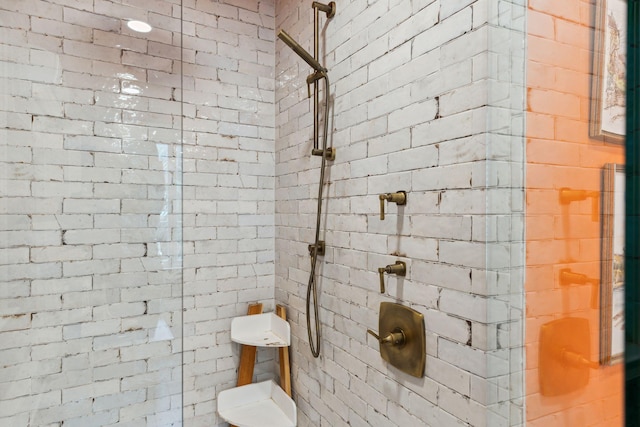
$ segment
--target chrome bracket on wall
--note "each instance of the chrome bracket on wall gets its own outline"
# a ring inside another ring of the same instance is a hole
[[[320,156],[324,155],[327,160],[331,160],[331,161],[335,160],[336,156],[336,149],[333,147],[329,147],[325,150],[319,149],[313,149],[312,151],[312,155],[316,156]]]
[[[318,255],[325,255],[325,242],[321,240],[319,240],[317,244],[310,244],[309,243],[308,248],[309,253],[313,258],[314,252]]]

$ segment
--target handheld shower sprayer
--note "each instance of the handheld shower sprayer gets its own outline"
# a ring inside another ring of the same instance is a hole
[[[320,64],[316,59],[301,46],[288,34],[284,30],[280,30],[277,36],[295,52],[299,56],[313,68],[318,72],[327,72],[327,69]]]

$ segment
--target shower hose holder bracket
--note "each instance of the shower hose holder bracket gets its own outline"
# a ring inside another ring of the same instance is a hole
[[[335,160],[336,156],[336,150],[334,147],[330,147],[325,150],[321,149],[313,149],[312,151],[312,155],[317,156],[324,156],[328,160],[332,161]]]
[[[329,2],[328,4],[324,4],[319,2],[314,1],[312,4],[312,8],[319,10],[325,13],[329,19],[335,16],[336,10],[336,3],[333,1]]]
[[[309,252],[312,257],[314,253],[314,252],[318,255],[325,255],[325,242],[320,240],[316,243],[318,244],[309,244],[308,247]]]

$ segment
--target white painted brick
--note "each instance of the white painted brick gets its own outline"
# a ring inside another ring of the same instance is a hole
[[[467,292],[471,290],[471,272],[469,268],[437,263],[430,263],[412,262],[414,277],[421,282],[451,289],[455,289]]]
[[[473,62],[469,59],[449,66],[442,66],[440,72],[417,77],[411,81],[411,95],[413,100],[419,100],[447,95],[463,86],[470,84],[472,81]],[[426,60],[432,58],[433,54],[428,53],[420,57]],[[439,112],[439,116],[446,116],[444,115]]]
[[[474,2],[467,0],[456,0],[452,1],[441,7],[441,14],[443,19],[464,8]]]
[[[406,127],[411,127],[418,124],[426,122],[435,118],[438,111],[438,103],[434,100],[430,100],[422,103],[413,104],[409,106],[393,112],[389,116],[389,120],[388,127],[390,132]]]
[[[464,421],[465,421],[472,425],[480,427],[487,426],[486,421],[486,408],[480,404],[474,401],[469,399],[465,396],[459,394],[446,388],[442,388],[438,400],[439,406],[444,410],[457,415]]]
[[[485,106],[488,102],[488,97],[489,93],[487,81],[482,81],[480,82],[476,82],[471,85],[463,87],[448,93],[440,97],[440,114],[447,116],[471,109],[471,108]]]
[[[85,167],[65,166],[63,172],[65,181],[72,182],[70,181],[87,182],[111,182],[116,183],[120,182],[121,174],[119,170],[108,168]],[[100,193],[95,196],[101,197]]]
[[[99,244],[116,243],[120,242],[120,231],[116,229],[110,230],[67,230],[63,236],[63,241],[67,244],[71,245],[76,244]]]
[[[0,249],[0,264],[12,264],[25,263],[29,262],[29,248],[13,248],[11,249]]]
[[[471,239],[471,216],[424,216],[411,219],[411,234],[422,237],[450,239],[463,240],[467,241]]]
[[[97,381],[114,379],[118,380],[142,373],[146,370],[146,362],[138,361],[134,362],[121,363],[94,369],[94,376]],[[104,409],[108,409],[112,407],[123,406],[123,402],[137,395],[136,393],[121,393],[96,399],[96,406],[97,410]]]
[[[75,278],[52,279],[42,280],[35,280],[31,282],[31,295],[59,294],[65,292],[69,292],[86,290],[90,290],[92,285],[91,277],[79,277]]]
[[[63,263],[63,269],[64,275],[68,277],[81,276],[92,274],[106,274],[118,272],[121,269],[118,260],[101,261],[95,260],[88,260],[86,261],[71,261]]]
[[[433,146],[426,146],[424,147],[397,151],[389,155],[389,172],[395,172],[406,171],[416,169],[422,169],[434,166],[439,162],[439,147]],[[410,137],[405,136],[407,142],[410,143]]]
[[[91,29],[85,26],[75,25],[54,20],[32,17],[31,20],[31,30],[37,33],[41,33],[50,36],[56,36],[78,41],[89,42],[91,41],[92,33]],[[65,52],[69,53],[73,50],[65,45]]]
[[[459,62],[463,58],[469,58],[486,51],[488,43],[488,31],[487,27],[482,27],[474,31],[467,32],[449,43],[445,44],[442,48],[442,61],[445,66]],[[471,12],[468,8],[449,19],[451,19],[451,25],[459,25],[456,29],[465,28],[469,29],[471,21],[470,18]]]
[[[0,334],[4,340],[0,346],[2,349],[9,348],[14,348],[26,345],[29,343],[36,345],[44,343],[55,342],[61,341],[62,335],[62,329],[59,325],[58,327],[32,329],[27,331],[11,331]],[[31,357],[35,360],[35,355]],[[53,307],[54,303],[49,305]],[[57,308],[52,308],[50,309],[54,310]]]
[[[169,298],[172,296],[171,291],[171,287],[167,285],[158,285],[154,286],[147,286],[143,288],[123,289],[121,293],[121,298],[123,302],[143,301],[154,298]]]
[[[487,365],[486,355],[481,350],[475,350],[471,347],[466,346],[452,342],[448,340],[440,338],[438,341],[438,357],[443,360],[468,372],[481,376],[486,375]]]
[[[148,250],[144,245],[136,244],[114,244],[112,245],[102,245],[94,246],[93,251],[93,258],[96,259],[123,258],[144,256]]]
[[[64,148],[71,150],[101,151],[110,152],[121,152],[121,140],[113,138],[107,138],[83,136],[77,136],[75,137],[67,137],[65,140]]]
[[[37,1],[39,2],[30,2],[30,7],[29,11],[32,16],[48,17],[52,19],[62,20],[62,11],[63,9],[61,5],[53,4],[46,3]],[[6,5],[5,9],[19,12],[24,13],[22,3],[13,2]]]
[[[88,322],[79,324],[64,326],[63,333],[65,339],[74,339],[94,336],[99,335],[107,335],[119,332],[120,328],[120,319],[114,319],[112,320],[108,320],[96,322]]]
[[[119,416],[117,411],[113,410],[112,411],[96,413],[95,415],[81,416],[74,418],[67,418],[63,421],[69,426],[74,426],[80,427],[90,425],[108,425],[112,424],[117,423]]]
[[[11,363],[2,372],[0,379],[4,386],[8,384],[25,381],[29,381],[29,392],[31,392],[30,382],[32,373],[34,372],[34,368],[38,368],[38,372],[44,375],[60,371],[60,360],[51,359],[45,362],[24,362],[29,359],[29,355],[13,349],[2,351],[2,354],[7,356],[7,363]],[[22,359],[18,359],[18,356],[22,356]],[[16,388],[22,388],[21,384]],[[15,394],[19,395],[19,392]]]
[[[162,356],[170,354],[170,341],[160,341],[153,343],[146,343],[142,345],[124,347],[121,351],[121,360],[124,362],[135,360],[145,360],[151,357]]]
[[[170,398],[165,398],[163,399],[159,399],[147,400],[143,402],[127,406],[120,411],[120,419],[124,421],[131,420],[135,420],[146,415],[151,415],[156,413],[159,411],[164,411],[169,409],[170,405]],[[162,379],[156,378],[157,381]]]
[[[30,221],[28,215],[2,215],[0,222],[0,230],[6,231],[9,230],[25,230],[30,228]]]
[[[257,26],[237,21],[223,17],[218,20],[218,28],[232,33],[246,35],[254,38],[257,37]]]
[[[456,14],[445,19],[441,16],[442,21],[437,25],[415,37],[413,44],[414,52],[414,56],[422,54],[440,46],[447,49],[451,46],[458,45],[462,43],[473,44],[479,43],[482,44],[482,40],[475,41],[480,37],[474,37],[473,42],[465,40],[470,36],[464,37],[471,30],[472,22],[472,12],[471,8],[466,8]],[[467,56],[467,52],[461,53],[457,57],[470,57],[474,55]],[[479,46],[477,52],[483,49]],[[484,48],[488,47],[485,43]]]
[[[377,156],[377,157],[359,160],[351,163],[351,172],[353,177],[364,177],[374,175],[383,174],[388,171],[387,160],[387,156]]]
[[[443,298],[442,294],[448,290],[443,290],[438,301],[438,305],[439,311],[433,310],[427,310],[425,314],[425,322],[430,331],[437,334],[438,336],[445,337],[463,344],[467,344],[471,337],[471,326],[467,321],[453,316],[447,315],[445,310],[440,307],[443,303]]]
[[[75,199],[69,198],[64,200],[63,205],[63,211],[70,214],[87,213],[116,213],[120,212],[120,201],[116,199]]]
[[[411,47],[410,43],[406,43],[392,50],[369,64],[369,79],[372,80],[379,76],[393,71],[402,65],[408,62],[411,58]]]
[[[18,414],[21,412],[30,412],[34,407],[43,408],[49,408],[60,403],[60,391],[52,391],[47,393],[41,393],[34,395],[21,397],[7,401],[3,401],[0,410],[3,415],[10,416]]]
[[[60,70],[53,67],[45,67],[36,65],[16,64],[11,67],[6,69],[7,77],[30,80],[42,83],[60,83],[61,76],[60,74]]]
[[[121,393],[117,393],[120,391],[119,388],[110,393],[104,393],[95,399],[93,407],[95,411],[100,411],[118,408],[125,406],[130,403],[136,403],[143,402],[146,396],[144,390],[138,390]],[[107,383],[111,383],[111,381],[106,381]]]
[[[473,267],[482,268],[486,267],[486,260],[485,245],[481,243],[469,242],[455,242],[441,241],[440,246],[440,261],[453,264],[457,263]]]
[[[52,390],[61,390],[63,387],[68,386],[72,387],[77,385],[89,383],[91,381],[86,371],[74,372],[75,375],[69,375],[68,372],[63,372],[42,377],[34,377],[32,381],[32,390],[36,393],[46,392]]]
[[[31,322],[30,315],[24,314],[20,314],[16,315],[5,315],[0,321],[0,331],[13,331],[29,329],[31,326]]]
[[[5,157],[6,162],[12,162],[25,163],[30,162],[31,156],[30,149],[26,148],[21,148],[15,147],[10,150]]]
[[[0,233],[0,237],[2,237],[3,245],[4,247],[27,246],[34,246],[38,244],[49,245],[59,245],[61,241],[60,238],[61,236],[59,231],[4,231]]]
[[[24,379],[26,380],[12,381],[9,383],[4,383],[3,396],[4,400],[9,400],[16,397],[28,396],[31,392],[31,379]],[[26,424],[28,423],[28,419],[23,422]],[[17,421],[14,417],[13,422]]]
[[[476,111],[469,111],[448,117],[444,117],[418,126],[417,125],[412,134],[412,145],[417,146],[455,139],[462,137],[467,137],[481,132],[484,113]]]
[[[86,246],[48,246],[50,247],[31,248],[31,261],[36,262],[60,261],[73,260],[86,260],[91,258],[92,252],[90,247]]]
[[[97,306],[119,302],[119,293],[117,289],[111,289],[109,290],[104,290],[69,292],[65,292],[62,296],[62,307],[66,309],[86,307],[89,304]]]
[[[471,384],[473,376],[466,371],[449,364],[437,358],[428,356],[426,366],[426,375],[444,385],[450,389],[455,391],[465,396],[470,396],[471,392]]]
[[[9,281],[25,279],[33,279],[56,278],[61,276],[61,264],[56,262],[49,262],[51,263],[32,264],[0,265],[0,274],[4,279]]]
[[[445,191],[441,193],[440,212],[449,214],[454,212],[470,214],[479,214],[487,209],[486,204],[487,197],[486,192],[482,190],[464,189],[457,190]]]
[[[485,350],[495,350],[498,346],[498,336],[500,332],[495,324],[489,324],[489,325],[478,323],[472,323],[472,341],[475,347]],[[508,339],[504,339],[504,346],[500,347],[508,347]]]

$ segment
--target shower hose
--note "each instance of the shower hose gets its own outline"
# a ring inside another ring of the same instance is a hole
[[[329,80],[326,72],[321,72],[325,82],[325,88],[324,93],[325,97],[323,130],[322,141],[322,156],[320,171],[320,177],[318,189],[317,208],[315,235],[315,243],[311,255],[311,266],[306,298],[306,315],[308,335],[310,348],[312,353],[315,358],[319,357],[320,351],[320,329],[321,329],[319,317],[317,290],[315,274],[318,256],[318,249],[320,245],[320,230],[323,190],[326,161],[327,139],[328,135],[329,89]],[[313,298],[313,306],[315,329],[315,340],[314,340],[311,327],[311,314],[310,312],[311,298]]]

